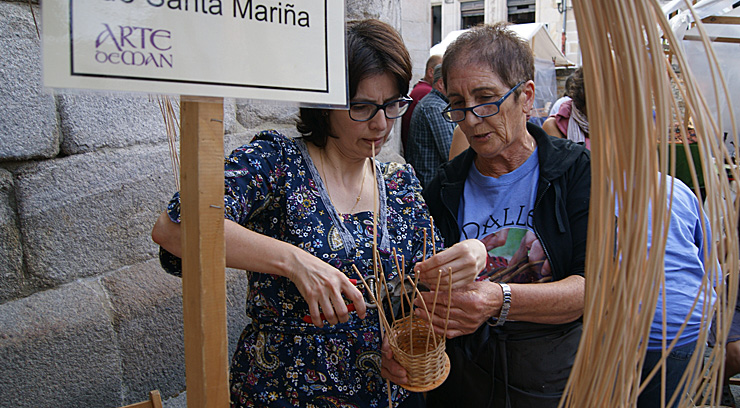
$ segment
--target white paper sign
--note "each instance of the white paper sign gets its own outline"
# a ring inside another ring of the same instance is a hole
[[[344,0],[43,0],[43,27],[44,84],[56,88],[76,88],[293,101],[318,104],[343,105],[347,104],[344,32]]]

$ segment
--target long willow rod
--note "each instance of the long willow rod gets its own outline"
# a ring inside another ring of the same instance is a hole
[[[401,312],[401,318],[404,319],[406,318],[404,309],[403,304],[403,296],[406,292],[403,286],[405,278],[404,271],[399,264],[397,251],[393,247],[392,252],[395,266],[399,276],[399,281],[401,286],[402,294],[399,296],[401,304],[400,310]]]
[[[373,271],[376,285],[380,284],[378,273],[378,267],[377,236],[377,220],[378,216],[377,213],[379,209],[378,200],[377,185],[373,190],[373,239],[372,243],[373,257]],[[372,170],[373,180],[377,183],[376,167],[375,159],[376,155],[375,150],[375,145],[372,143]],[[379,312],[382,313],[382,303],[376,303],[379,308]],[[376,297],[381,301],[380,292],[376,290]],[[382,325],[380,333],[382,338],[383,333]]]
[[[378,262],[380,266],[378,275],[380,276],[381,280],[379,283],[378,287],[381,287],[385,289],[386,297],[390,311],[391,315],[391,321],[395,322],[396,318],[395,317],[395,312],[394,312],[391,298],[391,294],[389,289],[387,280],[385,276],[385,272],[382,266],[382,263]],[[376,256],[380,259],[380,254],[376,251]],[[382,293],[381,295],[381,301],[382,299]],[[382,303],[381,306],[381,311],[382,309]]]
[[[428,351],[429,347],[428,349],[430,335],[433,331],[432,327],[432,320],[435,314],[436,307],[437,303],[437,299],[439,292],[439,286],[441,281],[442,271],[443,270],[439,269],[437,279],[434,297],[433,300],[432,313],[430,316],[430,330],[427,331],[427,335],[425,345],[425,351]],[[434,347],[437,348],[436,336],[432,336],[434,343]]]
[[[371,298],[372,301],[377,305],[380,300],[376,298],[375,294],[374,294],[360,272],[354,264],[352,264],[352,267],[358,275],[363,284]],[[386,319],[381,317],[380,320],[381,325],[385,327],[387,332],[390,333],[390,327]],[[389,336],[389,341],[393,341],[392,340]]]
[[[170,157],[176,189],[178,192],[180,189],[180,182],[179,171],[180,167],[177,142],[177,138],[179,133],[179,128],[180,124],[176,113],[172,97],[165,95],[158,95],[154,96],[150,96],[150,100],[156,98],[165,125],[165,129],[168,141]]]
[[[665,380],[664,361],[676,342],[665,339],[665,322],[663,328],[663,358],[642,384],[641,375],[650,327],[657,308],[665,317],[665,299],[658,305],[659,294],[666,290],[663,270],[667,230],[670,222],[671,188],[657,173],[675,175],[676,143],[670,143],[674,121],[683,125],[681,132],[687,141],[685,125],[691,116],[695,126],[706,194],[706,213],[713,236],[711,241],[704,237],[706,274],[693,305],[703,311],[701,331],[695,352],[678,388],[686,387],[687,392],[661,396],[661,407],[678,400],[680,407],[719,403],[724,357],[724,344],[734,308],[738,270],[737,203],[730,202],[731,188],[723,164],[729,164],[733,179],[739,179],[723,141],[718,114],[712,113],[697,86],[683,52],[657,2],[653,0],[573,0],[582,54],[592,152],[592,179],[586,263],[586,288],[582,338],[560,407],[634,407],[642,389],[653,376]],[[698,18],[694,15],[712,68],[715,94],[731,100],[708,39]],[[679,82],[666,63],[661,35],[665,37],[683,75],[683,82]],[[713,316],[717,316],[717,344],[703,367],[707,335]],[[700,197],[697,176],[688,147],[684,146],[690,165],[695,194]],[[671,89],[671,78],[685,103],[685,113],[679,109]],[[719,300],[713,306],[709,300],[715,283]],[[704,295],[704,303],[698,303],[699,295]],[[688,316],[680,330],[686,327]]]
[[[422,261],[426,260],[427,240],[427,230],[423,228],[423,250]],[[413,285],[413,287],[415,290],[418,286],[419,277],[420,273],[416,270],[413,282],[409,276],[409,280]],[[415,302],[416,298],[416,294],[418,290],[412,292],[410,306],[412,310],[411,316],[415,315],[413,314],[413,306]],[[410,332],[410,347],[411,353],[413,356],[413,329]],[[409,326],[413,328],[413,316]]]
[[[377,226],[379,206],[378,200],[377,181],[376,158],[375,146],[373,142],[372,147],[372,169],[373,179],[375,183],[375,187],[373,190],[373,242],[372,246],[373,252],[373,270],[377,287],[380,283],[379,276],[379,254],[377,250]],[[385,320],[382,303],[381,302],[380,292],[378,289],[376,299],[379,301],[376,301],[380,318],[387,325],[389,324]],[[386,383],[388,402],[389,408],[393,407],[390,382],[387,378]],[[383,338],[383,327],[381,324],[380,329],[380,337]],[[380,273],[383,278],[383,282],[385,285],[385,277],[383,273]],[[390,339],[390,330],[387,330],[389,337]],[[384,285],[387,293],[387,286]],[[390,295],[388,295],[389,301],[390,304]]]
[[[425,228],[423,231],[423,253],[422,260],[426,260],[427,237],[427,231]],[[410,282],[412,282],[414,287],[418,286],[419,277],[420,273],[419,272],[415,270],[415,273],[414,280]],[[412,295],[411,300],[411,304],[413,305],[416,299],[416,292],[413,292]]]
[[[452,271],[451,267],[448,267],[448,290],[447,309],[446,313],[444,330],[442,338],[444,340],[446,340],[447,330],[449,319],[449,317],[451,306],[452,280]]]

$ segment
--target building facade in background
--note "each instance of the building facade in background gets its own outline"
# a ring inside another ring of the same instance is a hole
[[[507,21],[514,24],[529,23],[541,23],[545,24],[552,39],[558,45],[565,56],[577,65],[581,65],[581,56],[578,41],[578,35],[575,18],[572,7],[572,0],[430,0],[432,17],[431,38],[432,45],[439,43],[450,32],[471,27],[481,23],[491,23],[501,21]],[[667,0],[659,0],[662,5]]]
[[[431,0],[432,18],[432,44],[438,43],[448,34],[453,31],[469,28],[478,24],[505,21],[515,24],[530,23],[541,23],[545,24],[551,37],[568,59],[580,65],[580,50],[578,46],[577,30],[570,0]]]

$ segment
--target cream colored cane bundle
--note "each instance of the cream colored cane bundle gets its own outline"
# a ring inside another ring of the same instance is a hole
[[[668,143],[675,122],[681,124],[681,132],[685,137],[687,118],[692,118],[695,125],[704,183],[706,190],[706,211],[714,245],[708,245],[704,254],[707,271],[701,289],[706,299],[711,299],[712,288],[716,283],[717,303],[694,303],[703,313],[701,332],[694,355],[680,383],[688,392],[662,396],[662,406],[670,406],[674,400],[682,407],[718,405],[724,359],[724,343],[734,307],[737,284],[738,259],[737,208],[731,200],[730,184],[723,165],[728,164],[734,179],[739,179],[719,130],[717,114],[710,111],[692,77],[690,68],[656,0],[573,0],[582,53],[592,152],[592,182],[586,265],[586,292],[583,335],[561,407],[634,407],[642,389],[652,377],[641,383],[640,377],[652,320],[656,309],[665,311],[667,304],[657,305],[664,279],[663,265],[669,220],[670,188],[659,188],[658,172],[675,175],[675,148],[685,149],[695,187],[699,184],[687,145]],[[723,94],[730,100],[712,54],[709,41],[703,36],[709,62],[715,69],[715,95]],[[705,344],[713,317],[717,319],[717,344],[704,365]],[[684,80],[679,82],[664,55],[663,35],[676,59]],[[686,109],[681,110],[671,91],[671,81],[678,87]],[[666,379],[662,361],[651,374]],[[674,343],[665,339],[664,324],[664,360]],[[652,230],[651,250],[648,254],[648,224]]]

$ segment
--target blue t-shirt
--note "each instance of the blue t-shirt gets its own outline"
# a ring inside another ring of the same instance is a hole
[[[714,302],[715,294],[711,284],[708,291],[702,291],[702,280],[705,274],[704,253],[705,243],[702,231],[700,204],[695,194],[680,180],[666,175],[665,179],[670,197],[671,180],[674,181],[672,192],[673,196],[669,228],[666,239],[666,249],[664,261],[665,270],[666,314],[667,335],[668,343],[678,335],[678,331],[686,318],[690,316],[687,325],[676,346],[686,345],[698,339],[702,318],[702,310],[705,299],[709,296],[710,304]],[[648,350],[662,350],[662,338],[663,304],[661,291],[651,328]],[[711,242],[708,220],[704,217],[707,230],[707,240]],[[648,246],[651,241],[651,226],[649,225],[647,232]],[[699,296],[697,304],[693,307],[694,299]]]
[[[548,269],[543,270],[545,255],[534,232],[533,215],[539,171],[539,164],[536,149],[523,164],[513,171],[495,178],[482,175],[475,165],[471,166],[465,184],[458,216],[460,223],[461,240],[470,239],[479,239],[485,244],[488,251],[488,257],[486,266],[479,276],[479,280],[488,279],[498,282],[508,282],[523,283],[551,281],[552,277]]]

